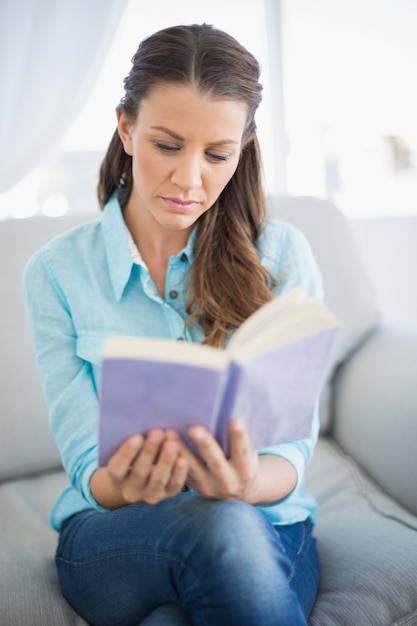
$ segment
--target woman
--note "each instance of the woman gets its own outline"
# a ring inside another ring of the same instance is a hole
[[[105,338],[116,335],[160,336],[224,346],[234,329],[269,299],[298,285],[313,297],[321,298],[321,280],[306,240],[291,226],[266,220],[254,115],[261,99],[258,64],[251,54],[230,36],[207,25],[168,27],[141,43],[125,83],[125,94],[117,110],[118,126],[101,167],[98,194],[103,213],[101,220],[83,226],[50,242],[31,259],[25,274],[26,299],[53,430],[71,484],[58,499],[51,514],[52,525],[61,535],[55,559],[61,588],[68,601],[90,624],[292,625],[305,624],[318,588],[319,564],[312,529],[316,513],[316,502],[302,490],[303,475],[317,438],[317,415],[310,439],[253,451],[243,424],[237,415],[229,427],[231,457],[226,459],[216,441],[198,424],[188,431],[202,458],[198,458],[187,448],[175,431],[153,430],[145,437],[137,433],[126,441],[104,468],[97,465],[97,422],[101,351]]]

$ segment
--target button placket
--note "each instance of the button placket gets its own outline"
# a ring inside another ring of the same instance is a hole
[[[185,327],[187,315],[185,308],[184,279],[187,271],[187,265],[188,257],[184,252],[179,256],[171,257],[168,266],[166,278],[166,315],[170,328],[170,335],[180,341],[187,340],[187,333]]]
[[[179,341],[185,340],[186,335],[185,326],[185,322],[181,315],[171,306],[166,302],[164,307],[166,320],[169,326],[170,330],[170,336],[177,339]]]
[[[181,261],[181,257],[177,258],[171,258],[168,266],[166,278],[166,300],[183,316],[185,312],[184,294],[184,290],[183,283],[186,272],[186,265]]]

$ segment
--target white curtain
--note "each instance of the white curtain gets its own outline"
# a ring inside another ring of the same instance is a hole
[[[56,147],[75,118],[88,94],[102,64],[119,22],[127,0],[0,0],[0,194],[12,187]]]

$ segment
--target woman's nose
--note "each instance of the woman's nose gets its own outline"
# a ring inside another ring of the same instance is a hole
[[[178,186],[183,190],[188,191],[201,186],[202,182],[202,166],[200,158],[196,156],[185,156],[182,158],[177,160],[176,165],[171,178],[171,182]]]

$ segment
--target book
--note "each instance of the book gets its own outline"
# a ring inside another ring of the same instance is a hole
[[[296,289],[267,303],[253,314],[237,329],[224,349],[196,343],[155,338],[115,337],[107,340],[104,347],[101,379],[99,421],[99,464],[104,466],[127,437],[135,433],[147,434],[152,428],[176,429],[191,448],[195,450],[186,432],[191,425],[200,424],[206,427],[229,456],[228,424],[231,419],[239,417],[245,422],[253,451],[275,444],[308,438],[311,434],[313,415],[326,372],[332,345],[338,329],[338,321],[326,308]]]

